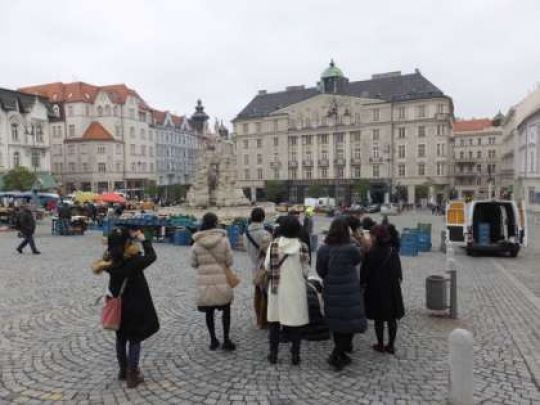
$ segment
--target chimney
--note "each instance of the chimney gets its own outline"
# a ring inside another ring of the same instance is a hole
[[[267,94],[267,90],[259,90],[258,93],[258,95],[265,95]]]
[[[289,91],[294,91],[301,90],[305,89],[305,85],[296,85],[294,86],[287,86],[286,89],[287,93]]]

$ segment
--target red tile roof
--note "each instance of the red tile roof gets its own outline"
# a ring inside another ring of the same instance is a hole
[[[184,117],[177,116],[175,115],[171,115],[173,122],[175,125],[176,126],[180,126],[182,123],[184,119]]]
[[[115,141],[114,137],[97,121],[93,121],[86,130],[83,135],[80,139],[80,141]]]
[[[30,94],[37,94],[46,97],[52,102],[89,102],[93,103],[97,94],[101,91],[105,91],[114,103],[125,104],[129,95],[134,96],[142,101],[139,105],[142,109],[149,109],[148,105],[138,94],[135,90],[129,88],[124,84],[119,84],[103,86],[98,86],[92,85],[82,82],[66,83],[56,82],[47,84],[20,88],[19,91]]]
[[[153,110],[153,115],[157,125],[162,125],[165,119],[167,113],[165,111]]]
[[[488,128],[493,126],[491,119],[484,118],[486,119],[482,119],[460,120],[454,122],[454,132],[465,132],[480,131]]]

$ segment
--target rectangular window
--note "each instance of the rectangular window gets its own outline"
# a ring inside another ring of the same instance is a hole
[[[418,147],[418,156],[419,158],[423,158],[425,157],[426,145],[424,144],[419,144]]]
[[[437,124],[437,134],[438,136],[442,136],[445,135],[446,131],[446,126],[444,125],[439,124],[438,126]]]
[[[372,169],[373,178],[379,178],[379,167],[378,165],[374,165],[373,164]]]
[[[243,147],[244,149],[248,149],[249,145],[249,141],[248,140],[244,140],[243,143]]]
[[[420,118],[425,118],[426,114],[426,107],[425,105],[421,105],[417,107],[417,117]]]
[[[75,145],[71,145],[73,144],[69,145],[68,146],[68,154],[71,155],[75,154]]]
[[[399,107],[398,110],[398,118],[401,119],[405,119],[405,107]]]
[[[379,129],[375,129],[372,131],[373,141],[375,142],[379,140],[379,137],[380,133]]]
[[[89,171],[88,168],[88,163],[84,162],[83,164],[82,162],[82,170],[83,172],[87,172]]]
[[[262,154],[258,154],[257,157],[257,164],[262,164],[263,160],[262,158]]]
[[[478,164],[476,168],[477,168],[477,172],[480,173],[482,172],[482,165],[480,164]]]
[[[398,130],[398,138],[400,139],[404,139],[405,137],[405,127],[399,127]]]
[[[297,169],[295,168],[290,168],[289,171],[289,180],[296,180],[297,178]]]
[[[71,106],[68,106],[68,114],[66,115],[70,116],[73,116],[74,112],[73,106],[69,105]]]
[[[418,137],[420,138],[425,137],[426,133],[425,126],[419,126],[418,129]]]
[[[249,130],[249,125],[248,123],[244,123],[242,127],[242,133],[244,134],[248,134]]]
[[[373,109],[373,121],[379,121],[380,116],[380,112],[378,108],[374,108],[376,109]]]
[[[477,151],[477,159],[480,159],[482,156],[482,152],[481,151]]]
[[[101,173],[105,173],[106,171],[106,164],[104,163],[98,163],[98,172]]]
[[[440,157],[441,155],[441,144],[437,144],[437,157]]]
[[[146,156],[146,147],[145,145],[141,145],[140,147],[141,151],[141,155],[144,156]]]
[[[278,137],[274,137],[273,139],[273,143],[276,148],[279,144],[279,139]]]
[[[342,144],[344,141],[344,134],[342,133],[335,133],[334,136],[334,143],[337,144]]]
[[[32,150],[31,159],[32,168],[37,169],[40,167],[40,151],[38,150]]]
[[[289,146],[296,146],[297,144],[297,137],[295,136],[291,137],[289,137],[288,140]]]
[[[255,124],[256,128],[256,132],[259,133],[261,132],[261,123],[258,122]]]
[[[70,138],[75,137],[75,125],[72,124],[68,126],[68,132]]]
[[[400,164],[399,166],[398,164],[398,174],[400,177],[404,177],[405,175],[405,166],[404,164]]]
[[[135,110],[132,108],[130,108],[129,111],[129,118],[134,119],[135,119]]]
[[[338,167],[336,170],[336,178],[341,179],[344,177],[344,168],[342,167]]]
[[[423,163],[419,163],[418,166],[418,175],[420,176],[424,176],[425,174],[425,164]]]
[[[245,169],[244,172],[244,179],[246,180],[250,180],[250,173],[249,169]]]
[[[273,123],[273,128],[274,132],[277,132],[278,130],[278,120],[274,120]]]
[[[149,148],[149,156],[152,157],[154,156],[154,149],[151,145]]]
[[[440,113],[444,113],[445,107],[445,105],[441,103],[437,104],[437,112]]]
[[[351,137],[352,135],[353,142],[358,143],[362,142],[361,141],[361,131],[353,131],[355,132],[351,132]]]
[[[305,171],[305,179],[309,179],[308,180],[312,179],[312,170],[311,168],[307,168]]]
[[[328,144],[328,134],[321,134],[323,135],[319,135],[319,144],[324,145]]]
[[[398,148],[398,158],[402,159],[405,158],[405,145],[399,145]]]
[[[262,139],[257,139],[257,148],[262,148]]]
[[[326,168],[321,168],[321,178],[325,179],[328,178],[328,169]]]
[[[357,166],[353,168],[353,174],[354,178],[361,178],[361,167],[359,166]]]
[[[379,158],[379,147],[376,143],[374,146],[373,144],[372,150],[372,154],[373,158]]]
[[[247,155],[244,155],[244,164],[247,165],[249,164],[249,155],[245,154]]]
[[[359,160],[361,159],[361,149],[359,148],[355,148],[353,154],[353,158]]]
[[[444,174],[444,164],[441,162],[437,162],[437,176],[443,176]]]
[[[74,162],[70,162],[69,165],[69,171],[71,172],[75,172],[76,169],[75,164]]]
[[[116,165],[116,170],[117,172],[121,172],[122,170],[122,166],[121,162],[117,162]]]
[[[263,169],[259,168],[258,170],[257,168],[257,176],[258,180],[263,180]]]
[[[105,154],[105,146],[98,146],[97,151],[98,154]],[[81,153],[85,153],[82,151],[84,150],[81,145]]]

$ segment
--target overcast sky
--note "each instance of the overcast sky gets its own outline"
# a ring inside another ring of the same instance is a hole
[[[504,112],[540,83],[540,0],[421,0],[371,1],[305,0],[239,1],[166,0],[18,1],[0,0],[0,35],[2,46],[0,62],[0,87],[12,88],[55,81],[67,82],[77,80],[100,85],[123,82],[135,89],[152,107],[170,110],[180,114],[191,114],[197,98],[201,97],[209,115],[229,121],[262,89],[277,91],[291,85],[313,86],[332,57],[351,81],[369,79],[371,74],[397,70],[410,74],[416,68],[454,100],[456,117],[494,116],[499,109]]]

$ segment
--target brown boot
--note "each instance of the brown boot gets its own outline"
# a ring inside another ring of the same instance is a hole
[[[136,368],[128,368],[126,374],[127,388],[133,388],[137,387],[140,383],[144,382],[144,379],[140,371],[140,369]]]

